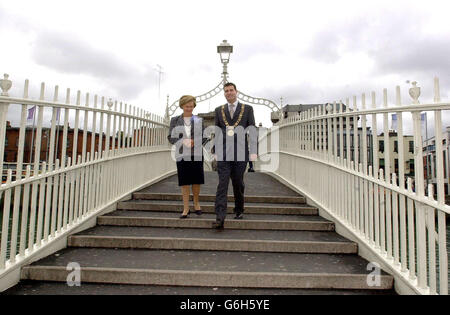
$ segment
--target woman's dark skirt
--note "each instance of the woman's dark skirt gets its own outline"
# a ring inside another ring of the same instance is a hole
[[[183,160],[176,162],[178,178],[178,185],[180,186],[196,184],[204,184],[204,176],[203,161],[186,161]]]

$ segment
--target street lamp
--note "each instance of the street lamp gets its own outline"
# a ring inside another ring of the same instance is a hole
[[[223,42],[218,46],[217,47],[217,52],[219,53],[221,61],[223,65],[223,72],[222,74],[223,78],[223,82],[224,84],[227,80],[228,73],[227,70],[227,65],[230,59],[230,56],[233,51],[233,46],[228,43],[227,40],[223,40]]]
[[[227,40],[222,40],[224,41],[217,46],[217,53],[219,53],[221,61],[223,65],[222,80],[218,84],[218,85],[209,91],[196,97],[197,103],[210,99],[217,95],[224,90],[224,86],[228,81],[228,75],[227,66],[230,60],[231,54],[233,51],[233,46],[228,43]],[[278,120],[282,120],[283,118],[282,112],[279,106],[272,101],[267,99],[261,98],[252,97],[244,94],[238,91],[237,98],[249,104],[261,105],[269,107],[272,111],[273,115],[278,117]],[[179,101],[178,100],[174,102],[169,107],[168,98],[167,100],[166,112],[167,122],[171,116],[172,117],[175,112],[179,107]]]

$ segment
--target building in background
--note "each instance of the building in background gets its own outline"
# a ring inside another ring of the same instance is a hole
[[[9,121],[7,121],[3,162],[3,168],[2,181],[5,181],[8,169],[12,169],[14,177],[18,158],[19,150],[19,141],[20,127],[12,127]],[[33,171],[35,160],[36,138],[37,128],[26,126],[25,131],[23,154],[23,168],[25,173],[26,165],[30,165]],[[66,144],[66,149],[65,153],[66,159],[66,166],[68,166],[68,159],[78,158],[83,152],[83,139],[84,131],[78,128],[77,144],[74,151],[74,140],[75,130],[68,125]],[[40,169],[42,161],[49,164],[50,152],[50,142],[51,128],[42,127],[41,143],[39,153],[39,159]],[[64,126],[58,125],[55,129],[55,135],[54,160],[51,162],[55,163],[57,159],[61,161],[63,150]],[[86,150],[86,159],[88,154],[94,154],[99,151],[100,139],[99,133],[94,134],[90,131],[87,131],[85,140]],[[110,137],[110,149],[117,148],[118,144],[118,137]],[[105,150],[106,138],[105,133],[102,133],[101,151]],[[139,129],[134,131],[134,141],[139,141],[140,135]],[[121,140],[121,148],[125,140],[131,144],[131,137],[122,137]],[[94,147],[91,151],[92,137],[94,135]]]
[[[395,173],[398,177],[399,171],[399,150],[403,150],[404,162],[404,166],[405,176],[414,178],[414,136],[404,135],[403,138],[403,148],[399,148],[398,143],[398,134],[395,130],[390,130],[388,138],[390,143],[385,143],[384,132],[377,136],[378,146],[378,152],[377,156],[379,161],[379,167],[386,173],[386,151],[389,150],[390,168],[390,174]]]
[[[436,154],[443,154],[444,172],[445,192],[448,196],[450,187],[449,180],[450,174],[449,167],[450,161],[449,156],[450,130],[450,126],[448,126],[442,135],[442,140],[443,152],[440,153],[436,152],[436,141],[435,137],[430,138],[424,141],[423,146],[423,155],[424,175],[426,184],[433,184],[434,188],[434,194],[436,194],[437,181]]]
[[[304,104],[290,105],[288,104],[282,107],[283,116],[285,119],[296,115],[309,110],[330,105],[332,106],[334,105],[330,103],[326,103],[324,104]],[[273,123],[274,123],[278,122],[278,118],[271,116],[271,119]],[[342,104],[344,113],[347,109],[347,106],[344,104]],[[336,104],[337,110],[340,111],[340,104]]]

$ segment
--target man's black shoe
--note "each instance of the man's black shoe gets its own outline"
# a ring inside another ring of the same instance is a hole
[[[248,172],[255,172],[254,169],[250,168],[249,167]]]
[[[243,219],[243,213],[236,213],[235,217],[233,218],[235,219],[239,219],[237,220]]]
[[[217,221],[213,223],[212,226],[213,229],[222,230],[224,229],[224,221]]]

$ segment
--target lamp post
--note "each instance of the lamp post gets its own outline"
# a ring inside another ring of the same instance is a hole
[[[227,66],[230,60],[231,53],[233,53],[233,46],[228,43],[227,40],[222,40],[224,41],[217,46],[217,53],[219,53],[220,59],[223,65],[222,79],[216,87],[205,93],[200,95],[196,96],[197,103],[210,99],[217,95],[222,91],[224,86],[228,81],[228,71]],[[250,96],[238,91],[237,98],[242,101],[249,104],[262,105],[268,107],[272,110],[271,116],[277,118],[277,120],[282,120],[283,118],[282,112],[280,107],[272,101],[267,99],[262,98],[258,98]],[[166,107],[166,117],[170,118],[175,112],[179,108],[178,104],[178,100],[171,105]]]
[[[217,52],[219,53],[221,61],[223,65],[223,74],[222,72],[223,83],[224,85],[227,81],[228,77],[227,66],[229,62],[231,54],[233,51],[233,46],[228,43],[227,40],[223,40],[223,42],[218,46],[217,47]]]

